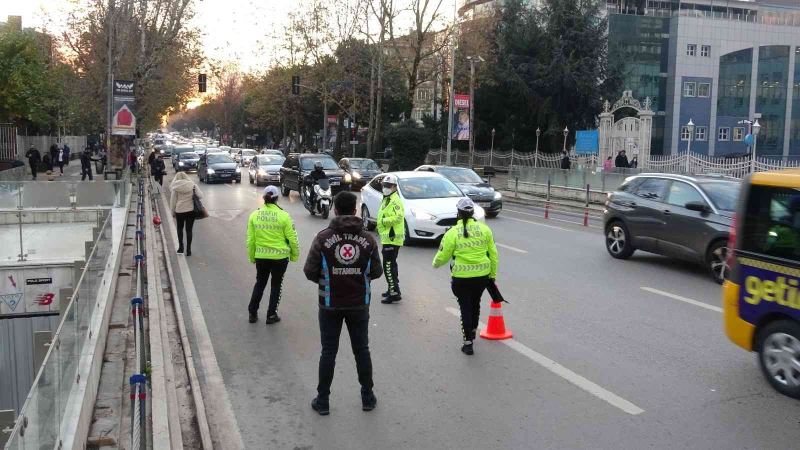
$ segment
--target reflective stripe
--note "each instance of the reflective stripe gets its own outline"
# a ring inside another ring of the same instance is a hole
[[[324,275],[324,292],[325,306],[330,308],[330,302],[331,298],[330,291],[330,277],[327,260],[324,254],[325,253],[321,253],[322,259],[322,268]]]
[[[498,316],[502,317],[502,309],[500,308],[490,308],[489,315],[490,316]]]
[[[371,284],[369,276],[371,265],[371,256],[364,273],[365,289],[365,304],[368,305],[370,304],[371,288],[370,284]]]

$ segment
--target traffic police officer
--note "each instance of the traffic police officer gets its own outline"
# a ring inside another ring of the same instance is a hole
[[[433,261],[433,267],[438,268],[451,261],[452,291],[457,298],[460,308],[462,329],[464,342],[461,351],[468,355],[473,355],[473,341],[476,336],[479,319],[481,295],[488,284],[496,278],[498,264],[498,257],[492,231],[487,225],[474,219],[474,202],[468,198],[462,198],[457,204],[458,222],[444,234],[439,250]]]
[[[389,174],[382,179],[382,191],[384,196],[377,215],[377,229],[382,247],[382,255],[384,267],[384,273],[389,288],[383,295],[382,303],[389,304],[402,300],[399,286],[397,258],[400,249],[403,245],[405,239],[404,208],[398,192],[397,179],[395,175]]]
[[[249,216],[247,234],[247,246],[249,262],[256,264],[257,275],[248,309],[250,323],[254,323],[259,319],[257,314],[263,294],[270,276],[272,280],[266,324],[272,324],[280,321],[277,311],[280,302],[282,290],[282,283],[289,261],[298,261],[299,251],[297,236],[293,222],[289,214],[280,208],[276,203],[280,194],[278,188],[274,186],[267,186],[264,190],[264,205]]]

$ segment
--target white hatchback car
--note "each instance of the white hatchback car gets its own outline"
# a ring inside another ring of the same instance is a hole
[[[436,240],[457,222],[457,202],[466,196],[453,182],[441,175],[429,172],[392,172],[398,179],[399,194],[404,205],[406,238],[407,243],[413,240]],[[377,213],[383,198],[381,181],[387,174],[380,174],[363,188],[361,194],[362,205],[361,214],[365,229],[374,229]],[[485,211],[476,204],[474,217],[478,220],[485,220]]]

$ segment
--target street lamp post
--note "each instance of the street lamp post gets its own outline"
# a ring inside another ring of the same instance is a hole
[[[454,1],[453,8],[453,24],[451,38],[452,36],[450,67],[450,83],[449,90],[448,113],[447,149],[446,154],[446,164],[451,166],[452,162],[451,156],[452,146],[452,139],[454,103],[454,88],[455,66],[456,46],[457,40],[455,39],[458,22],[457,15],[457,2]]]
[[[496,132],[495,128],[492,128],[491,133],[491,138],[490,157],[490,162],[489,166],[492,167],[493,163],[493,151],[495,135]]]
[[[536,135],[535,155],[534,162],[534,168],[537,169],[538,167],[538,161],[539,143],[539,139],[541,134],[541,130],[538,126],[535,133]]]
[[[564,138],[562,150],[565,154],[566,152],[566,142],[568,135],[569,132],[568,127],[565,126],[565,128],[563,131]]]
[[[469,164],[472,168],[474,157],[474,141],[475,137],[474,114],[475,109],[474,98],[474,93],[475,65],[476,59],[481,62],[486,61],[480,56],[467,56],[466,58],[470,63],[470,83],[469,87],[470,107],[470,124],[469,145],[470,159]]]
[[[687,151],[685,169],[687,174],[689,173],[690,159],[691,149],[691,145],[694,134],[695,125],[691,118],[690,119],[686,126],[689,134],[688,138]]]
[[[759,133],[761,126],[758,121],[758,119],[756,119],[752,126],[753,144],[753,148],[751,158],[751,173],[755,173],[755,164],[757,152],[757,137]]]

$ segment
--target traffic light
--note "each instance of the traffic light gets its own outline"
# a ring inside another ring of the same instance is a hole
[[[207,84],[206,86],[207,79],[206,74],[199,74],[198,77],[198,91],[201,93],[205,93],[207,89]]]
[[[299,95],[300,93],[300,76],[294,75],[292,77],[292,86],[291,91],[293,95]]]

